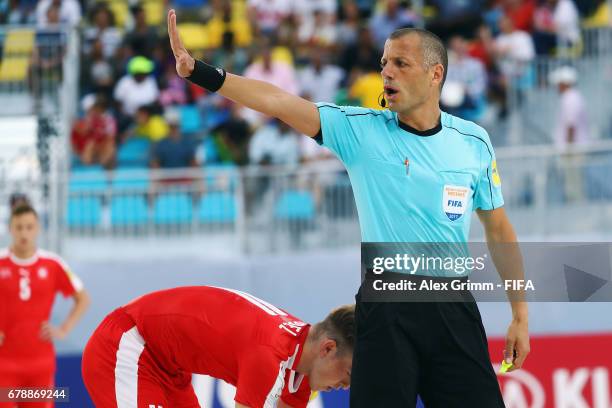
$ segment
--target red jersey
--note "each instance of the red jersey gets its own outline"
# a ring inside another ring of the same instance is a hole
[[[252,407],[274,407],[279,398],[293,407],[306,407],[311,393],[307,378],[294,371],[299,362],[310,326],[299,319],[276,307],[249,294],[237,290],[201,286],[176,288],[152,293],[135,300],[122,308],[133,320],[146,345],[154,356],[156,361],[174,385],[185,386],[191,382],[191,374],[204,374],[223,380],[237,387],[236,402]]]
[[[61,292],[66,298],[82,289],[82,284],[79,278],[72,274],[64,261],[59,256],[39,249],[31,259],[19,259],[8,250],[0,250],[0,329],[4,334],[4,341],[0,347],[0,367],[16,370],[27,366],[31,371],[34,367],[55,368],[55,356],[52,342],[43,340],[41,336],[42,322],[49,320],[56,293]]]

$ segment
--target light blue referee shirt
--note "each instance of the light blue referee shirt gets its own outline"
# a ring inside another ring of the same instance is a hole
[[[503,205],[500,180],[493,151],[487,131],[476,124],[442,112],[441,122],[436,128],[422,132],[398,121],[397,113],[387,110],[380,111],[358,107],[337,106],[329,103],[318,103],[322,134],[316,138],[319,143],[333,151],[346,167],[350,178],[358,211],[363,242],[467,242],[472,211],[476,209],[491,210]]]

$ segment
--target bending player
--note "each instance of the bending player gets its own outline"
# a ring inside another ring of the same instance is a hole
[[[12,241],[11,247],[0,251],[0,388],[9,389],[32,387],[48,389],[54,386],[54,377],[56,364],[53,340],[64,339],[79,320],[89,305],[89,297],[78,277],[71,273],[64,261],[55,254],[37,249],[36,241],[39,230],[39,221],[36,211],[28,204],[27,199],[13,206],[9,222]],[[58,328],[48,322],[55,297],[58,292],[74,300],[73,307],[64,322]],[[53,400],[44,402],[0,402],[1,408],[28,407],[49,408],[53,406]]]
[[[200,407],[191,383],[192,374],[205,374],[222,380],[237,387],[236,408],[291,408],[306,407],[312,390],[328,390],[348,387],[350,383],[354,337],[354,305],[343,306],[331,312],[323,321],[312,326],[276,307],[247,293],[214,287],[199,286],[177,288],[155,292],[139,298],[111,313],[94,332],[83,353],[82,368],[84,382],[97,408],[147,408],[151,407],[194,408]]]

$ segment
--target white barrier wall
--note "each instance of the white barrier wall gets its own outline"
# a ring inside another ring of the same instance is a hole
[[[323,318],[332,307],[353,302],[360,278],[360,257],[358,247],[349,249],[290,254],[271,257],[236,257],[226,254],[215,257],[211,256],[186,255],[163,258],[152,253],[148,260],[140,253],[140,258],[115,260],[111,257],[105,260],[85,260],[86,253],[68,251],[67,260],[74,270],[83,280],[92,297],[92,307],[67,340],[58,345],[58,352],[77,352],[81,350],[89,336],[104,316],[115,308],[144,293],[165,288],[187,285],[214,285],[247,291],[293,313],[309,322],[315,322]],[[609,303],[535,303],[530,306],[530,327],[532,334],[599,332],[612,330],[612,316]],[[510,321],[510,306],[505,303],[481,303],[480,307],[486,329],[490,336],[503,336]],[[57,322],[66,315],[69,305],[68,301],[60,300],[54,309],[53,321]]]

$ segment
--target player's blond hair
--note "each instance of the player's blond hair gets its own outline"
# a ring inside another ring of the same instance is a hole
[[[341,306],[331,311],[324,320],[314,325],[313,330],[315,337],[318,338],[323,335],[335,341],[339,354],[352,353],[354,348],[355,336],[355,304]]]

